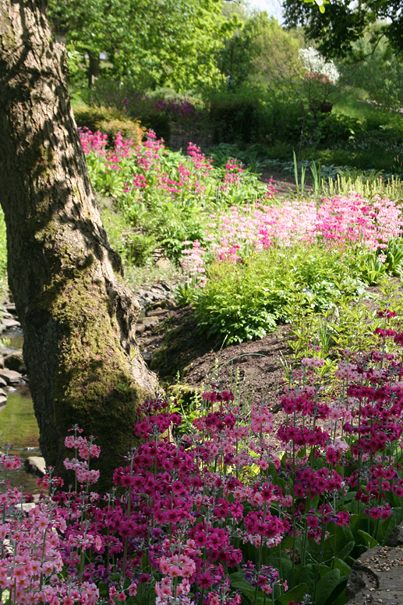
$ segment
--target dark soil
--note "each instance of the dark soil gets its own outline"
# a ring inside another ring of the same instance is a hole
[[[218,343],[208,339],[197,331],[197,325],[189,307],[180,309],[159,309],[148,311],[143,321],[143,326],[149,323],[154,325],[140,329],[139,344],[145,358],[159,377],[162,382],[171,383],[179,378],[179,382],[192,387],[225,389],[230,388],[242,396],[254,401],[272,401],[274,406],[278,396],[283,390],[286,384],[285,377],[285,364],[290,361],[291,351],[288,345],[290,326],[279,326],[276,331],[259,340],[229,346],[224,348]],[[152,317],[159,321],[149,322]]]
[[[218,389],[230,388],[237,391],[242,396],[254,401],[263,401],[276,403],[278,395],[283,391],[286,385],[285,376],[285,365],[292,352],[288,346],[289,326],[279,326],[275,332],[259,340],[230,346],[220,350],[213,350],[194,360],[184,369],[183,376],[186,383],[193,385],[213,386]]]

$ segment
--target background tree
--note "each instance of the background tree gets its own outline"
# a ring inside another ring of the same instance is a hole
[[[342,75],[342,85],[358,91],[364,99],[369,99],[384,108],[399,109],[403,104],[403,63],[399,55],[395,53],[387,38],[381,37],[375,47],[372,42],[374,33],[370,30],[353,45],[350,53],[340,64]]]
[[[280,86],[302,76],[302,65],[298,53],[302,40],[298,33],[285,31],[275,18],[271,17],[265,12],[256,12],[241,22],[233,36],[229,39],[223,52],[221,65],[233,88],[244,85],[261,86],[265,87]]]
[[[223,16],[223,0],[50,0],[50,16],[57,33],[65,38],[68,48],[81,54],[87,65],[88,85],[92,85],[93,77],[98,73],[100,53],[106,57],[104,72],[114,80],[127,83],[142,90],[168,86],[179,92],[186,90],[197,90],[220,80],[221,76],[216,63],[216,58],[231,30],[232,17]]]
[[[284,0],[285,21],[288,26],[294,27],[303,24],[306,35],[317,43],[318,48],[327,56],[344,56],[351,50],[352,44],[358,40],[370,26],[380,21],[380,27],[373,31],[374,35],[373,39],[374,45],[381,34],[387,37],[395,51],[399,52],[403,51],[403,10],[401,0],[364,0],[358,3],[347,0],[337,0],[337,2],[326,3],[324,12],[320,11],[314,1]]]
[[[0,189],[7,230],[9,283],[24,332],[24,353],[36,415],[40,430],[40,444],[47,463],[61,470],[64,453],[63,441],[68,428],[76,422],[96,437],[103,449],[101,464],[107,476],[121,462],[132,441],[132,427],[138,402],[155,393],[156,379],[146,368],[134,340],[134,321],[138,311],[136,303],[119,276],[120,260],[110,247],[99,216],[69,103],[65,82],[64,62],[60,46],[53,42],[45,14],[45,3],[41,0],[0,0]]]

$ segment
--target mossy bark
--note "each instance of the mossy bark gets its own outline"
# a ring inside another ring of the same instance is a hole
[[[64,55],[62,48],[53,41],[44,12],[45,3],[40,0],[0,0],[0,196],[7,226],[9,283],[24,332],[24,354],[40,433],[41,447],[47,463],[62,471],[65,453],[63,443],[66,432],[73,424],[78,424],[95,437],[103,449],[101,464],[107,482],[113,466],[122,463],[132,439],[132,427],[138,402],[155,394],[157,386],[155,376],[148,371],[135,344],[134,325],[139,306],[122,282],[120,260],[109,245],[92,192],[65,84]]]

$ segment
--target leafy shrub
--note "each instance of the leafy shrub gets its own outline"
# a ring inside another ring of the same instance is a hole
[[[247,145],[260,143],[273,145],[278,142],[292,140],[294,145],[300,142],[304,130],[310,129],[303,103],[295,96],[290,97],[274,90],[267,94],[251,89],[244,91],[231,91],[223,92],[212,97],[210,101],[210,119],[214,143],[235,143],[241,145]]]
[[[125,113],[114,108],[99,106],[92,107],[80,104],[74,108],[74,114],[77,125],[82,128],[87,128],[94,131],[102,131],[106,133],[111,142],[119,131],[123,136],[131,139],[135,145],[140,144],[144,134],[144,131],[139,122],[131,119]]]
[[[204,288],[194,290],[191,299],[200,326],[210,334],[219,335],[227,343],[238,342],[262,337],[274,329],[277,324],[290,322],[298,313],[308,314],[325,310],[342,296],[352,297],[364,289],[365,277],[357,266],[356,260],[352,251],[341,251],[318,245],[297,244],[291,247],[274,247],[264,252],[246,257],[242,263],[217,262],[213,264],[207,272],[207,282]]]
[[[342,144],[352,142],[365,131],[365,122],[357,118],[342,114],[336,113],[333,113],[323,116],[319,124],[320,136],[320,143],[325,146],[339,146]]]
[[[385,321],[384,314],[379,314],[378,309],[389,309],[396,313],[395,317],[389,318],[390,328],[398,328],[403,316],[403,302],[399,283],[389,277],[382,279],[376,291],[367,290],[354,301],[347,297],[334,301],[325,312],[307,315],[302,314],[295,319],[291,329],[292,335],[289,345],[299,359],[313,355],[325,361],[324,367],[326,372],[330,372],[335,369],[336,364],[345,358],[347,351],[353,354],[376,347],[379,337],[374,331],[383,327]],[[392,339],[387,339],[387,353],[396,351],[396,346]]]
[[[250,94],[235,93],[222,93],[213,97],[210,102],[210,119],[212,127],[214,143],[249,143],[254,142],[260,133],[261,128],[260,119],[260,100]]]

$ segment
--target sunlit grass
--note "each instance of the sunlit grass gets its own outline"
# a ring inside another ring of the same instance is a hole
[[[38,446],[39,431],[36,419],[34,415],[32,400],[16,392],[9,395],[6,406],[0,410],[0,447],[4,447],[6,444],[10,444],[13,448],[34,447]]]

